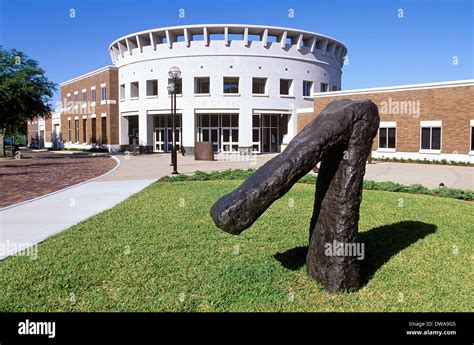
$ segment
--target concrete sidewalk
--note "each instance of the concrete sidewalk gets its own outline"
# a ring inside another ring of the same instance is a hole
[[[121,162],[120,166],[111,172],[86,183],[16,206],[0,211],[0,260],[15,253],[16,251],[40,242],[47,238],[115,205],[141,190],[161,177],[171,173],[170,154],[159,154],[157,155],[129,156],[121,155],[116,156]],[[420,183],[430,188],[437,188],[441,182],[448,187],[474,190],[474,168],[449,166],[378,162],[367,166],[365,178],[378,181],[391,181],[406,184]],[[277,154],[257,155],[249,161],[242,157],[230,157],[226,160],[220,160],[212,162],[204,161],[195,161],[192,156],[178,157],[178,172],[183,173],[192,173],[198,170],[210,172],[214,170],[258,168]],[[9,249],[9,244],[13,244],[17,248]]]
[[[472,190],[474,190],[474,167],[462,166],[451,166],[445,165],[423,164],[401,163],[377,162],[373,164],[367,165],[366,172],[364,179],[378,181],[388,181],[397,182],[403,184],[420,184],[430,188],[438,188],[441,182],[445,187]]]
[[[439,165],[403,163],[376,162],[366,166],[365,179],[379,181],[390,181],[405,184],[421,184],[429,188],[438,188],[441,182],[447,187],[474,190],[474,167]],[[129,156],[117,156],[121,162],[121,168],[110,174],[98,179],[104,181],[126,180],[137,179],[157,179],[171,173],[170,154],[161,154],[159,155]],[[250,162],[243,157],[230,157],[226,160],[220,160],[212,162],[204,161],[195,161],[192,156],[178,156],[178,171],[185,174],[192,173],[198,170],[209,172],[214,170],[258,168],[278,154],[255,155]]]
[[[0,260],[34,244],[41,242],[49,237],[70,227],[92,216],[110,208],[122,201],[131,195],[141,190],[155,180],[132,180],[130,181],[94,181],[79,185],[34,201],[0,211]]]

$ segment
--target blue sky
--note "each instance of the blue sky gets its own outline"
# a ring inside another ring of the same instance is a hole
[[[111,63],[107,49],[109,44],[117,38],[133,32],[166,26],[208,23],[242,23],[292,27],[321,33],[342,41],[348,48],[349,64],[343,67],[342,88],[348,89],[443,81],[474,78],[473,35],[473,0],[372,0],[368,1],[346,0],[231,0],[179,1],[141,0],[0,0],[0,44],[9,49],[15,48],[38,60],[50,79],[58,83]],[[184,9],[185,17],[179,18],[179,9]],[[75,9],[75,18],[70,17],[70,9]],[[294,10],[294,18],[289,17],[289,9]],[[456,57],[458,64],[452,64]]]

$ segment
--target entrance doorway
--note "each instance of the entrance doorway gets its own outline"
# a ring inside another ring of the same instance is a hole
[[[154,152],[171,152],[172,148],[173,141],[172,130],[172,115],[158,115],[154,117]],[[175,132],[176,147],[178,151],[180,149],[182,129],[181,126],[182,116],[179,114],[176,115]]]
[[[238,144],[239,139],[238,122],[238,114],[197,114],[196,119],[196,140],[200,142],[207,141],[211,141],[213,144],[214,153],[235,153],[239,151]]]
[[[288,124],[289,114],[255,114],[252,119],[253,123],[252,133],[253,141],[253,147],[252,149],[254,153],[272,153],[281,152],[281,146],[283,142],[283,137],[288,133]]]

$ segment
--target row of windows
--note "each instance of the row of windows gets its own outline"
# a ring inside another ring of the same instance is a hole
[[[239,94],[239,87],[240,82],[239,77],[223,77],[222,92],[225,94]],[[194,80],[194,94],[204,94],[206,95],[210,93],[210,77],[196,77]],[[267,78],[252,78],[252,95],[268,95]],[[292,79],[280,79],[279,90],[281,96],[294,96],[293,86],[294,82]],[[156,79],[146,81],[146,97],[158,97],[158,80]],[[130,82],[130,92],[129,96],[131,100],[137,99],[140,97],[139,92],[139,82]],[[303,97],[310,97],[313,90],[313,81],[303,80]],[[177,79],[175,87],[176,94],[181,95],[182,93],[182,79]],[[121,101],[125,101],[125,84],[120,85],[119,96]],[[320,83],[320,92],[329,92],[329,84],[325,83]],[[337,91],[338,89],[337,85],[333,85],[332,91]],[[168,85],[173,81],[168,78]]]
[[[442,128],[433,126],[434,127],[421,126],[421,131],[420,150],[430,150],[437,151],[441,150],[442,140]],[[379,149],[396,149],[396,135],[397,131],[396,127],[379,127],[378,145]],[[470,135],[471,139],[470,146],[470,151],[474,151],[474,126],[470,126]]]
[[[239,114],[196,114],[196,141],[210,141],[213,145],[214,152],[239,152]],[[257,153],[264,152],[280,152],[284,136],[288,131],[288,115],[284,114],[262,114],[252,116],[252,150]],[[172,132],[172,117],[169,115],[162,115],[154,117],[154,151],[159,152],[169,152],[171,148]],[[176,129],[175,136],[179,143],[181,136],[181,115],[178,115],[175,123]]]
[[[97,100],[97,94],[96,89],[95,87],[91,87],[90,92],[91,100],[92,104],[95,104]],[[106,86],[101,86],[101,101],[106,101],[107,99],[107,90]],[[87,103],[88,99],[88,92],[86,91],[82,91],[82,99],[81,97],[82,106],[85,107]],[[75,93],[74,91],[74,106],[78,108],[79,102],[79,95],[77,90]],[[69,111],[72,105],[73,105],[71,97],[71,94],[67,94],[67,101],[66,105],[68,108]]]
[[[74,119],[74,139],[72,133],[72,120],[69,119],[67,123],[67,141],[70,142],[80,143],[78,142],[87,143],[97,143],[99,142],[103,144],[107,143],[107,131],[106,129],[107,119],[104,115],[101,119],[101,136],[98,141],[96,136],[97,130],[97,122],[96,118],[90,118],[91,126],[90,133],[88,133],[87,126],[87,119],[82,119],[82,138],[80,138],[79,125],[79,119]]]

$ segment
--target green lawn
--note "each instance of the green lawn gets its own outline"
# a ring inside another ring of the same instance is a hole
[[[215,227],[209,215],[210,206],[221,196],[236,187],[241,181],[204,181],[200,182],[158,182],[120,204],[53,237],[40,245],[37,260],[19,256],[0,261],[0,311],[473,311],[473,247],[474,202],[419,195],[364,190],[360,223],[361,241],[365,242],[364,286],[355,293],[328,294],[306,274],[304,257],[315,186],[298,183],[286,196],[279,200],[249,229],[239,236],[232,236]]]

